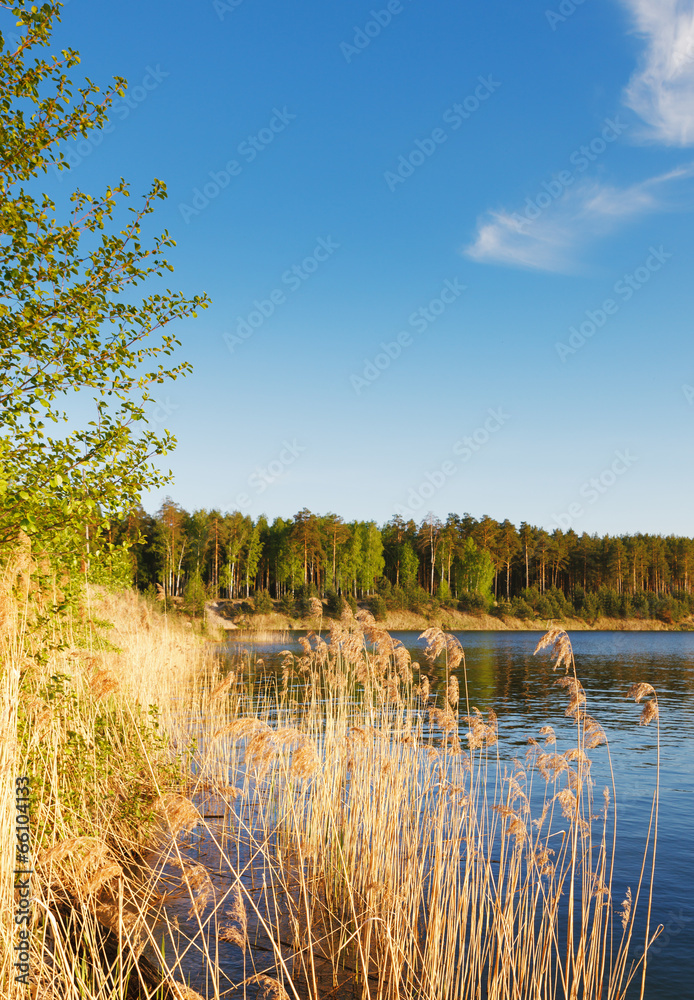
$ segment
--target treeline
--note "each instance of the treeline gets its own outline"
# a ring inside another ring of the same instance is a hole
[[[273,599],[289,608],[292,599],[314,593],[322,598],[371,599],[374,603],[420,610],[434,602],[480,612],[493,609],[519,617],[618,616],[658,617],[674,622],[694,610],[691,575],[694,562],[694,540],[686,537],[651,535],[601,536],[556,529],[550,532],[523,522],[519,527],[487,517],[449,514],[445,522],[430,516],[418,523],[397,516],[381,527],[371,520],[346,522],[336,514],[317,515],[304,508],[290,519],[253,518],[243,513],[199,510],[190,514],[168,498],[154,516],[138,508],[108,530],[108,544],[129,543],[133,580],[140,589],[157,589],[161,596],[202,602],[206,598],[254,598],[268,610]]]

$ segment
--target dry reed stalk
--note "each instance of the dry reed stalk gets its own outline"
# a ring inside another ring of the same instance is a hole
[[[13,978],[14,946],[15,928],[14,922],[15,814],[15,778],[22,773],[18,756],[18,714],[20,671],[23,659],[23,635],[27,617],[28,585],[26,581],[31,565],[30,547],[23,538],[17,550],[11,554],[0,577],[0,652],[2,656],[3,669],[0,681],[0,984],[9,984]]]
[[[282,984],[278,980],[259,973],[255,978],[259,984],[260,988],[257,994],[259,1000],[290,1000],[289,995]]]
[[[199,812],[192,802],[186,797],[177,793],[166,793],[158,798],[154,804],[154,810],[160,817],[163,830],[169,835],[175,838],[181,831],[189,831],[200,825],[202,820]]]
[[[455,675],[451,675],[448,683],[447,694],[447,701],[453,710],[457,707],[459,699],[459,684]]]
[[[247,913],[238,884],[232,891],[230,905],[224,913],[224,921],[219,928],[219,939],[225,941],[237,944],[245,954],[248,941],[248,920]]]

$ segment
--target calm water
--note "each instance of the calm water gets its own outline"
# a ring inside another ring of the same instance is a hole
[[[638,726],[641,707],[623,697],[633,681],[648,681],[657,689],[661,714],[661,790],[659,835],[652,926],[662,923],[666,928],[649,953],[647,1000],[689,1000],[694,997],[694,738],[694,634],[659,632],[581,632],[571,634],[579,675],[587,696],[589,713],[603,725],[609,740],[616,777],[619,834],[615,888],[615,897],[638,880],[655,779],[656,748],[654,723],[647,727]],[[565,693],[554,686],[555,675],[546,652],[532,655],[541,632],[464,632],[456,634],[465,648],[470,704],[484,711],[492,707],[498,715],[501,752],[509,758],[524,755],[528,737],[548,723],[555,727],[559,743],[572,737],[572,723],[564,717]],[[253,649],[270,672],[276,668],[280,649],[300,650],[297,640],[302,633],[292,633],[289,641],[260,643],[230,641],[226,648],[230,656]],[[418,633],[394,632],[431,676],[433,692],[442,681],[443,671],[427,667]],[[607,780],[605,747],[592,752],[596,799]]]

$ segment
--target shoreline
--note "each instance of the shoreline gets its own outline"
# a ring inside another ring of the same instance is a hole
[[[390,610],[384,619],[377,622],[378,626],[389,631],[422,631],[431,627],[439,627],[446,631],[545,631],[552,625],[557,625],[568,631],[654,631],[685,632],[694,631],[694,615],[677,623],[669,623],[653,618],[612,618],[602,617],[590,622],[580,618],[554,619],[521,619],[509,617],[501,618],[490,614],[474,615],[443,607],[430,616],[414,612]],[[206,604],[206,619],[208,624],[228,632],[239,631],[246,632],[328,631],[334,618],[324,615],[320,617],[295,617],[276,612],[248,615],[235,613],[234,602],[218,600]]]

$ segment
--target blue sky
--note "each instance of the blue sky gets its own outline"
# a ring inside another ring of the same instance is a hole
[[[98,144],[72,146],[73,169],[46,182],[58,199],[75,186],[95,192],[123,175],[141,192],[156,175],[168,184],[169,197],[155,217],[177,239],[172,287],[211,295],[212,308],[176,329],[195,374],[163,388],[151,419],[178,436],[170,493],[186,508],[216,507],[287,516],[302,508],[385,521],[398,511],[412,517],[456,511],[591,532],[692,533],[694,362],[691,351],[694,175],[694,4],[665,0],[550,2],[391,0],[391,4],[210,0],[107,4],[101,0],[69,0],[55,41],[81,51],[83,73],[104,84],[116,73],[129,79],[128,101],[112,109],[111,128]],[[155,510],[163,493],[144,499]]]

